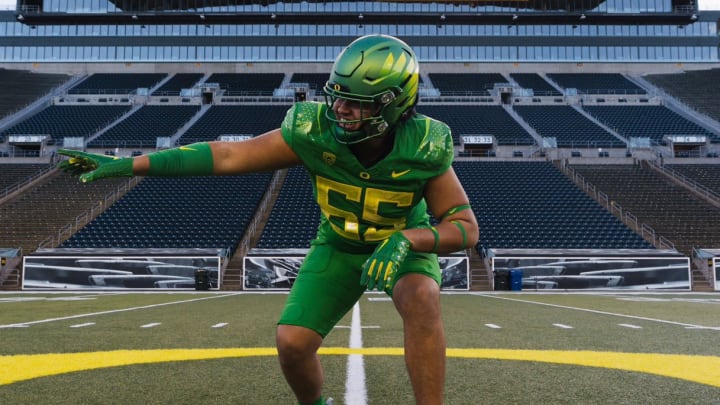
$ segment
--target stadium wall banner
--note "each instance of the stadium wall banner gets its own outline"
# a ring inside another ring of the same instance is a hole
[[[162,256],[89,256],[85,255],[71,256],[25,256],[23,262],[22,290],[39,289],[82,289],[105,290],[144,289],[196,289],[196,275],[202,272],[207,282],[207,289],[219,289],[218,276],[220,272],[221,261],[219,256]]]
[[[244,290],[258,289],[279,290],[290,290],[300,268],[308,249],[284,249],[280,250],[270,249],[253,249],[244,257],[243,270]],[[469,290],[469,260],[466,254],[462,253],[438,256],[442,275],[441,290]]]
[[[494,279],[494,290],[501,290],[677,290],[691,290],[691,270],[689,258],[673,250],[635,249],[601,250],[580,250],[505,249],[488,252]],[[517,280],[512,280],[514,274]]]

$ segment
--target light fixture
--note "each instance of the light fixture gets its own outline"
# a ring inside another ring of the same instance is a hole
[[[585,14],[581,14],[579,18],[580,20],[584,20],[586,19],[586,15]]]
[[[135,14],[134,14],[130,17],[134,20],[138,20],[138,16]]]
[[[694,21],[698,19],[698,18],[696,14],[692,14],[690,17],[691,20]]]
[[[200,14],[199,17],[201,20],[205,20],[206,18],[204,14]]]
[[[440,20],[443,21],[447,20],[446,19],[446,15],[445,14],[441,14],[440,16]]]
[[[17,18],[18,21],[24,21],[25,18],[24,17],[22,14],[18,14],[16,18]]]
[[[512,16],[512,20],[514,21],[518,20],[519,16],[517,14],[513,14]]]

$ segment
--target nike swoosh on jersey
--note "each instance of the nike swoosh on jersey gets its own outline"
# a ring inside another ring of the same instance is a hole
[[[392,179],[393,178],[397,178],[403,176],[407,174],[412,170],[410,169],[406,169],[406,170],[398,172],[397,172],[393,170],[391,174]]]

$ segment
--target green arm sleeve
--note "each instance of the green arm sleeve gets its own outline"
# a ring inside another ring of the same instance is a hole
[[[207,142],[202,142],[161,151],[149,154],[150,167],[147,174],[148,176],[169,177],[194,176],[201,176],[212,175],[214,163],[212,153],[210,146]]]

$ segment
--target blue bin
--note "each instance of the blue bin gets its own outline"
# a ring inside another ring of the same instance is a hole
[[[510,285],[510,290],[517,291],[521,291],[522,289],[522,282],[523,274],[522,270],[511,270],[509,271]]]

